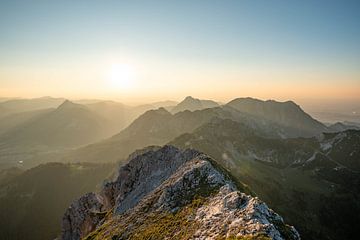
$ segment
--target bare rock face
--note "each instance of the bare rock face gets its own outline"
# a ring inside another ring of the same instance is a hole
[[[93,193],[88,193],[73,203],[68,209],[65,214],[63,218],[62,227],[62,239],[80,239],[86,233],[93,231],[98,223],[103,219],[103,216],[101,215],[102,205],[99,200],[97,195]]]
[[[231,176],[206,155],[193,150],[181,150],[171,146],[165,146],[161,148],[154,148],[131,155],[127,164],[120,168],[116,180],[105,184],[101,192],[88,194],[75,201],[66,212],[63,219],[62,239],[69,240],[85,238],[90,239],[213,239],[223,239],[241,237],[255,238],[260,236],[264,239],[300,239],[299,235],[293,227],[284,224],[283,219],[269,208],[263,202],[240,191],[241,185],[231,180]]]
[[[195,235],[198,239],[207,239],[203,236],[208,236],[210,233],[210,237],[215,238],[220,236],[224,233],[224,229],[226,229],[226,236],[229,237],[253,236],[261,233],[270,238],[278,240],[285,239],[301,239],[294,227],[285,225],[282,218],[277,214],[267,207],[265,203],[256,198],[251,197],[243,193],[233,190],[226,185],[221,187],[218,193],[210,199],[208,203],[197,210],[195,220],[201,222],[200,227],[196,230]]]

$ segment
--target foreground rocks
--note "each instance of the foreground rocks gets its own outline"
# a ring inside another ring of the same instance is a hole
[[[234,181],[227,172],[217,165],[215,161],[208,156],[193,150],[181,150],[171,146],[165,146],[161,148],[156,147],[136,152],[129,157],[129,162],[119,169],[118,176],[114,181],[106,183],[100,193],[89,193],[73,203],[63,216],[62,239],[66,240],[85,239],[244,239],[300,239],[299,235],[294,228],[285,224],[280,216],[267,207],[267,205],[258,199],[244,193],[246,189],[240,184]]]

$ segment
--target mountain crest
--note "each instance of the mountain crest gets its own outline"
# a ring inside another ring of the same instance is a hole
[[[198,102],[202,100],[195,98],[191,96],[189,96],[185,97],[185,99],[181,102]]]
[[[66,99],[66,100],[56,108],[59,110],[66,109],[81,108],[87,108],[84,105],[78,104]]]
[[[195,98],[194,98],[191,96],[187,96],[186,98],[172,109],[172,113],[175,113],[187,110],[192,111],[201,110],[206,108],[210,108],[219,106],[219,104],[214,101],[210,100],[203,100]]]
[[[81,238],[92,239],[102,238],[111,239],[147,239],[151,237],[158,239],[207,239],[262,236],[277,240],[286,239],[300,239],[299,235],[295,229],[285,224],[280,216],[267,207],[265,203],[242,192],[241,184],[234,182],[228,173],[217,165],[213,159],[206,155],[191,149],[181,150],[172,146],[165,146],[161,148],[153,148],[132,155],[127,164],[120,168],[118,176],[114,181],[106,183],[100,193],[90,193],[75,201],[66,212],[63,219],[62,239],[77,239]]]
[[[281,125],[295,129],[300,130],[302,136],[313,136],[321,133],[328,130],[326,126],[318,121],[314,119],[308,114],[301,109],[299,105],[298,105],[292,101],[280,102],[273,100],[262,101],[262,100],[251,98],[238,98],[233,100],[226,104],[226,106],[231,107],[241,112],[245,113],[268,120],[275,122]]]

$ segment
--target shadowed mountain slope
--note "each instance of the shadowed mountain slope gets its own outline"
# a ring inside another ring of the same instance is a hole
[[[0,239],[7,239],[20,240],[24,239],[35,240],[43,240],[54,239],[59,235],[61,227],[61,220],[63,213],[71,202],[87,192],[96,190],[96,186],[102,182],[113,171],[115,164],[100,165],[98,164],[71,164],[49,163],[24,171],[10,169],[0,172],[0,189]]]

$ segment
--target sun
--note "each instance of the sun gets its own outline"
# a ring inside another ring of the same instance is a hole
[[[126,90],[131,89],[134,85],[134,78],[135,72],[134,68],[130,65],[124,64],[113,64],[110,69],[108,73],[108,80],[111,88]]]

